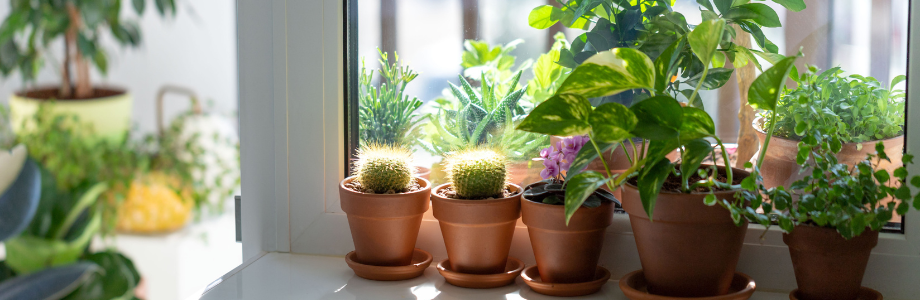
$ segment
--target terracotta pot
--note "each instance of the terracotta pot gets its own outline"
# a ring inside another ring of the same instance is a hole
[[[705,297],[729,294],[747,227],[747,221],[741,226],[736,226],[731,218],[729,211],[720,206],[708,206],[704,204],[705,193],[694,193],[690,194],[666,192],[659,193],[653,214],[654,222],[650,221],[642,205],[637,187],[628,183],[623,188],[623,207],[629,215],[649,292],[656,295],[680,297]],[[715,192],[717,199],[734,199],[735,191]],[[734,176],[740,179],[749,176],[748,172],[733,168]]]
[[[540,276],[543,282],[554,283],[575,283],[588,282],[594,280],[598,262],[602,248],[606,228],[611,224],[615,206],[613,202],[603,201],[600,207],[592,208],[581,207],[575,213],[566,227],[565,221],[564,206],[547,204],[532,201],[522,197],[521,206],[523,221],[527,226]]]
[[[862,279],[872,250],[877,245],[879,232],[866,230],[863,234],[847,241],[833,228],[829,228],[806,225],[800,225],[795,227],[792,233],[783,235],[783,241],[788,245],[798,287],[797,297],[804,300],[855,300],[860,292]]]
[[[369,194],[358,192],[346,187],[355,177],[345,178],[339,185],[339,191],[342,210],[346,213],[355,247],[356,256],[354,260],[362,264],[380,266],[405,266],[411,263],[417,237],[423,215],[429,208],[429,197],[431,186],[429,182],[422,178],[415,178],[421,189],[412,192],[396,194]]]
[[[451,270],[462,273],[471,274],[494,274],[504,272],[517,219],[520,217],[521,205],[520,201],[522,188],[513,184],[507,185],[514,195],[506,198],[486,200],[467,200],[444,198],[437,193],[451,184],[447,183],[436,187],[431,193],[432,208],[434,217],[438,219],[450,263]]]
[[[796,156],[798,152],[798,140],[789,139],[773,136],[771,140],[764,159],[764,166],[769,166],[761,170],[764,185],[768,188],[782,185],[788,187],[795,181],[805,177],[807,173],[799,173],[800,167],[796,162]],[[867,154],[875,153],[875,145],[878,141],[863,142],[861,149],[857,150],[857,143],[845,143],[837,156],[838,162],[852,166],[865,159]],[[879,167],[892,173],[896,169],[902,165],[901,161],[904,145],[904,135],[880,141],[884,144],[886,153],[891,158],[891,162],[882,161]],[[762,145],[765,141],[766,136],[759,126],[760,119],[756,119],[752,125]],[[757,159],[756,154],[752,161],[756,163]]]
[[[542,180],[540,173],[543,167],[542,162],[523,161],[525,162],[516,162],[508,164],[509,182],[523,187],[525,183],[530,183]]]
[[[423,167],[419,166],[415,168],[417,168],[417,177],[419,177],[430,181],[431,169],[427,167]]]

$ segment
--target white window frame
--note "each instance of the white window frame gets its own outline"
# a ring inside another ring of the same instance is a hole
[[[345,215],[339,206],[337,184],[345,176],[344,63],[344,12],[342,0],[238,0],[240,116],[242,145],[242,220],[244,261],[268,251],[341,256],[354,249]],[[920,214],[913,211],[907,215],[904,234],[883,233],[871,257],[864,284],[882,291],[889,298],[913,299],[920,294],[920,220]],[[764,229],[758,225],[750,225],[738,269],[754,277],[760,290],[787,291],[796,288],[788,251],[782,240],[781,232],[773,228],[760,239]],[[618,214],[607,231],[601,262],[617,277],[641,267],[628,217]],[[428,216],[422,225],[417,246],[431,252],[437,260],[447,258],[437,221]],[[909,107],[907,121],[907,150],[920,156],[920,99],[912,95],[907,99]],[[530,263],[534,262],[526,228],[520,223],[515,232],[511,255]],[[909,43],[909,71],[920,68],[920,43]],[[920,22],[910,22],[910,41],[920,41]],[[920,76],[908,76],[908,86],[920,91]],[[910,16],[920,16],[920,5],[910,5]],[[909,171],[920,175],[920,168],[914,164]]]

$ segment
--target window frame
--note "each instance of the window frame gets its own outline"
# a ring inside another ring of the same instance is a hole
[[[346,91],[346,80],[354,80],[356,66],[346,64],[346,58],[354,59],[356,51],[346,52],[345,43],[357,43],[357,37],[345,35],[349,15],[355,20],[356,12],[345,7],[356,4],[355,0],[288,1],[284,0],[238,0],[239,71],[242,177],[242,225],[244,261],[268,251],[340,256],[354,249],[346,218],[339,205],[338,184],[346,174],[347,159],[352,153],[346,149],[346,140],[354,141],[356,137],[346,136],[347,126],[356,126],[357,120],[346,123],[346,110],[355,117],[357,108],[347,106],[345,98],[357,91]],[[904,233],[882,233],[870,261],[863,284],[881,290],[887,297],[909,299],[920,293],[920,256],[920,221],[920,214],[912,210],[904,224]],[[760,290],[789,291],[796,287],[789,256],[780,231],[774,227],[765,233],[762,226],[750,225],[737,269],[756,279]],[[641,267],[627,215],[617,214],[607,232],[601,261],[616,278]],[[446,253],[437,221],[430,217],[430,210],[420,229],[417,247],[430,251],[437,260],[446,259]],[[920,153],[920,109],[908,110],[905,134],[907,152]],[[519,222],[514,235],[511,254],[531,265],[534,261],[526,228]],[[920,43],[908,43],[908,71],[920,68]],[[920,22],[909,22],[909,41],[920,41]],[[920,76],[908,77],[907,86],[920,90]],[[907,107],[920,105],[920,100],[907,94]],[[920,16],[920,5],[910,5],[910,16]],[[914,164],[909,170],[920,175],[920,166]]]

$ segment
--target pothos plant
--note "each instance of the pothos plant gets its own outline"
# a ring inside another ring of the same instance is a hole
[[[724,85],[731,76],[733,69],[725,68],[726,57],[736,68],[752,63],[761,68],[755,56],[770,57],[778,52],[778,47],[765,36],[760,27],[780,27],[781,23],[775,11],[765,4],[734,0],[698,0],[702,21],[723,19],[729,24],[737,24],[742,30],[751,34],[761,50],[756,50],[736,45],[731,41],[737,34],[733,26],[723,26],[718,51],[701,58],[688,44],[686,38],[693,28],[682,14],[673,10],[674,0],[573,0],[565,1],[557,0],[562,6],[542,5],[533,9],[528,18],[530,26],[539,29],[545,29],[559,23],[567,27],[588,31],[574,38],[569,49],[561,52],[557,63],[566,67],[575,68],[597,53],[616,48],[630,48],[638,50],[655,60],[661,55],[667,53],[674,56],[672,64],[660,75],[671,80],[663,81],[665,91],[675,97],[682,94],[691,106],[702,108],[702,103],[696,92],[701,89],[716,89]],[[592,103],[597,105],[613,101],[626,104],[652,96],[639,89],[596,99]],[[802,0],[773,0],[792,11],[800,11],[806,7]]]
[[[708,191],[707,201],[715,201],[714,190],[740,189],[740,185],[735,183],[731,168],[724,169],[726,180],[720,181],[715,166],[700,168],[702,161],[716,152],[707,138],[715,140],[722,153],[724,161],[729,161],[724,145],[716,135],[713,120],[703,109],[683,105],[666,92],[671,68],[678,58],[677,47],[683,41],[678,41],[667,49],[654,61],[640,51],[632,48],[616,48],[596,54],[577,67],[562,85],[556,95],[534,109],[518,126],[519,130],[559,136],[589,135],[591,146],[583,147],[576,156],[566,181],[565,192],[566,223],[592,192],[605,185],[612,191],[624,184],[628,178],[636,178],[642,204],[651,219],[657,196],[667,178],[673,174],[680,178],[679,192],[689,193],[697,191]],[[766,70],[753,82],[748,95],[749,105],[766,110],[774,109],[796,57],[788,57]],[[711,58],[719,46],[727,22],[722,19],[713,19],[700,23],[685,39],[698,58]],[[627,141],[637,155],[629,158],[632,166],[620,175],[612,174],[606,161],[599,154],[619,146],[627,147]],[[628,107],[618,103],[606,103],[593,108],[587,98],[612,95],[634,89],[642,89],[652,96]],[[607,172],[578,171],[594,159],[600,159]],[[665,156],[679,147],[682,164],[675,165]],[[645,140],[640,151],[633,142],[633,137]],[[743,182],[751,184],[755,180],[748,176]],[[689,181],[695,175],[699,175],[703,180]],[[710,67],[707,59],[702,68]],[[764,147],[768,146],[771,129]]]
[[[365,145],[378,144],[410,146],[414,144],[419,133],[418,123],[421,119],[416,112],[423,103],[416,98],[408,96],[405,91],[408,84],[419,75],[408,66],[401,66],[398,54],[394,53],[394,59],[389,63],[388,54],[381,52],[378,48],[380,68],[378,73],[380,78],[380,85],[375,87],[372,83],[375,72],[366,70],[363,61],[359,82],[359,113],[360,117],[359,130],[360,144]]]
[[[543,160],[544,169],[540,173],[543,180],[525,187],[524,197],[530,200],[547,204],[558,205],[564,205],[566,176],[570,171],[577,154],[590,139],[586,136],[573,136],[562,139],[554,146],[547,147],[541,150],[540,156]],[[598,189],[586,198],[582,206],[592,208],[600,206],[604,200],[609,201],[618,202],[610,192],[602,189]]]
[[[758,223],[768,228],[776,222],[784,232],[791,233],[796,226],[803,224],[833,228],[846,240],[858,236],[867,230],[877,231],[893,218],[894,212],[904,216],[910,209],[912,204],[915,209],[920,209],[920,194],[911,193],[908,182],[915,187],[920,187],[920,176],[909,177],[906,165],[913,163],[913,154],[904,154],[901,161],[904,165],[890,173],[878,165],[883,161],[891,162],[881,141],[875,145],[876,153],[868,154],[866,159],[852,166],[838,162],[836,155],[841,149],[840,143],[834,143],[828,134],[806,135],[799,147],[799,163],[807,175],[802,179],[794,182],[788,188],[781,186],[767,189],[762,186],[749,185],[744,192],[731,201],[722,199],[718,204],[729,209],[736,223],[741,223],[743,219]],[[883,204],[885,198],[898,199]]]
[[[0,73],[5,77],[18,69],[24,82],[33,82],[37,79],[38,73],[46,61],[56,61],[49,55],[52,43],[62,37],[64,41],[60,67],[62,80],[57,99],[79,99],[93,97],[89,66],[90,62],[104,75],[108,69],[108,55],[101,45],[104,32],[108,31],[120,45],[136,47],[141,43],[140,28],[135,19],[125,19],[121,17],[122,0],[92,1],[68,0],[10,0],[10,13],[0,26]],[[160,16],[175,15],[176,11],[175,0],[154,0],[155,5]],[[132,0],[133,11],[140,17],[146,9],[146,0]]]
[[[905,95],[903,90],[895,89],[896,85],[907,78],[903,75],[895,77],[887,87],[874,78],[855,75],[843,76],[843,70],[837,67],[822,71],[814,66],[808,66],[807,70],[800,75],[792,74],[797,84],[795,89],[787,90],[777,107],[776,136],[800,140],[807,136],[818,136],[827,135],[833,143],[857,143],[892,138],[903,134]],[[770,114],[763,114],[761,120],[763,125],[772,121]]]

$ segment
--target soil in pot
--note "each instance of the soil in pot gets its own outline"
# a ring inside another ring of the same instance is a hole
[[[854,300],[858,298],[864,273],[872,250],[877,245],[879,232],[867,230],[861,235],[846,241],[834,228],[830,228],[807,225],[797,225],[792,233],[783,235],[783,241],[788,244],[798,287],[797,298],[804,300]]]
[[[728,211],[720,206],[706,206],[703,201],[708,192],[676,193],[679,178],[668,179],[658,196],[653,215],[654,223],[650,220],[642,205],[635,179],[623,186],[623,206],[629,215],[649,292],[657,295],[679,297],[704,297],[729,294],[747,227],[746,221],[742,226],[736,226]],[[717,199],[734,199],[735,190],[715,192]],[[735,184],[751,174],[733,167]],[[719,167],[720,178],[725,178],[725,167]]]
[[[424,212],[428,210],[431,185],[428,181],[422,178],[416,178],[418,189],[404,193],[382,194],[371,194],[360,192],[355,190],[352,183],[355,177],[348,177],[339,184],[339,191],[342,209],[346,212],[352,236],[355,246],[355,261],[366,265],[383,266],[405,266],[411,262],[419,229]]]
[[[503,272],[507,261],[516,222],[520,215],[521,206],[520,199],[523,190],[518,186],[513,184],[507,184],[505,197],[496,199],[467,200],[463,199],[455,199],[450,197],[451,189],[449,183],[438,186],[431,194],[432,209],[434,217],[438,219],[450,263],[450,269],[456,272],[470,274],[494,274]]]
[[[120,95],[124,94],[126,92],[120,89],[103,87],[94,87],[91,92],[91,96],[84,98],[76,98],[74,93],[67,97],[62,97],[60,94],[60,87],[43,87],[34,89],[22,91],[16,93],[17,96],[35,99],[44,100],[72,101],[89,100]]]
[[[565,224],[564,205],[547,204],[522,197],[521,204],[523,222],[527,225],[530,238],[541,280],[548,283],[580,283],[594,280],[598,262],[602,248],[606,228],[611,224],[616,204],[611,201],[601,201],[600,206],[591,208],[582,206],[573,215],[568,225]]]

